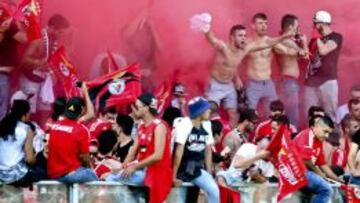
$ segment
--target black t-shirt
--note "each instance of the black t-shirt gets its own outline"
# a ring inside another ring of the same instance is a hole
[[[0,66],[9,66],[14,67],[19,65],[19,61],[20,61],[18,52],[17,47],[18,49],[18,43],[14,38],[14,37],[19,31],[16,24],[12,23],[7,31],[5,31],[3,40],[0,43]]]
[[[119,158],[121,162],[124,162],[127,155],[131,146],[135,143],[134,142],[132,139],[131,141],[126,144],[127,145],[122,146],[118,145],[118,147],[117,147],[115,152],[115,156]]]
[[[184,151],[180,166],[178,172],[177,177],[183,181],[188,182],[193,180],[201,175],[201,171],[204,167],[205,151],[207,144],[207,140],[209,135],[205,129],[201,126],[200,128],[193,127],[187,139],[184,147]]]
[[[313,67],[309,74],[308,78],[305,82],[306,85],[311,86],[318,86],[322,85],[325,81],[337,79],[337,71],[338,61],[342,45],[343,39],[342,35],[338,33],[334,32],[331,33],[321,38],[322,42],[326,43],[330,40],[334,41],[337,45],[337,48],[326,55],[324,56],[320,56],[318,52],[316,53],[315,57],[315,61],[312,62],[313,66]]]

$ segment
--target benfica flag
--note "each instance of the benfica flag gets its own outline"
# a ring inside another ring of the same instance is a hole
[[[88,88],[90,98],[93,102],[96,109],[97,110],[109,107],[123,107],[136,101],[137,98],[141,93],[140,72],[138,64],[134,64],[127,67],[99,77],[92,81],[86,83]]]
[[[353,186],[343,184],[342,183],[341,188],[344,192],[346,197],[346,202],[349,203],[360,203],[360,193],[359,189]]]
[[[42,34],[41,36],[40,17],[40,2],[36,0],[24,0],[19,4],[17,14],[22,16],[24,18],[24,22],[26,26],[27,37],[29,42],[39,39],[41,39]]]
[[[76,96],[81,96],[81,94],[80,89],[79,89],[76,84],[78,80],[79,81],[76,73],[76,69],[66,56],[65,49],[64,47],[60,47],[49,59],[49,64],[51,69],[54,73],[56,77],[60,80],[64,88],[65,93],[67,98],[73,97]]]
[[[279,202],[286,196],[291,193],[294,192],[307,185],[307,180],[305,172],[306,172],[306,168],[304,164],[300,158],[297,152],[294,148],[290,138],[290,131],[286,125],[281,125],[279,129],[275,135],[272,139],[267,148],[271,153],[271,160],[274,165],[279,172],[279,190],[277,200]]]

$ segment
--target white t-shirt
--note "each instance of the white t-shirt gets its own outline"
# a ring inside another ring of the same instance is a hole
[[[29,130],[29,126],[26,124],[22,122],[18,122],[16,127],[15,130],[15,140],[10,137],[9,136],[7,140],[2,140],[4,139],[0,138],[0,170],[8,170],[12,167],[16,165],[22,160],[25,158],[24,147],[25,141]]]
[[[256,170],[260,169],[262,173],[265,177],[270,177],[274,175],[274,168],[272,164],[263,160],[259,160],[255,162],[254,163],[250,170]],[[242,145],[241,146],[236,153],[234,158],[235,160],[236,156],[240,156],[246,158],[250,158],[256,155],[256,152],[257,146],[251,143],[246,143]],[[231,178],[237,178],[243,181],[249,180],[248,179],[244,180],[243,179],[243,174],[244,170],[247,170],[245,168],[241,168],[235,169],[234,166],[234,159],[231,164],[229,169],[228,169],[231,175]]]
[[[177,143],[182,144],[184,145],[190,135],[193,125],[190,118],[188,117],[181,117],[183,118],[179,118],[175,119],[174,124],[174,142]],[[203,123],[202,121],[202,126],[204,129],[208,134],[208,135],[205,139],[206,146],[214,144],[213,134],[212,133],[211,126],[211,122],[209,121],[204,121]]]
[[[338,109],[337,107],[336,114],[336,122],[339,124],[341,121],[345,116],[345,115],[349,113],[349,111],[348,104],[345,104],[341,105]]]

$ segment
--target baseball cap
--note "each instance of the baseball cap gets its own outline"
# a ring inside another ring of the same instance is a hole
[[[85,105],[84,100],[82,98],[78,97],[71,97],[66,104],[66,109],[64,115],[68,118],[74,120],[78,118],[81,114],[82,113],[82,109]]]
[[[314,20],[313,18],[314,23],[325,23],[330,24],[332,20],[332,18],[329,12],[322,10],[318,11],[317,11],[314,16]]]
[[[149,93],[144,93],[138,97],[138,100],[142,102],[144,105],[149,107],[150,112],[154,115],[158,114],[157,107],[158,103],[157,100],[154,95],[153,95]]]
[[[174,85],[173,94],[179,96],[184,96],[185,94],[185,88],[182,84],[178,83],[177,83]]]

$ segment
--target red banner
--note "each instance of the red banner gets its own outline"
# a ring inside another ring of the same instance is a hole
[[[29,42],[39,39],[41,39],[41,35],[40,16],[40,2],[36,0],[24,0],[19,4],[17,13],[20,13],[24,18],[26,27],[27,37]]]
[[[346,202],[349,203],[360,203],[360,193],[359,189],[353,186],[347,185],[341,185],[341,189],[344,191],[346,198]]]
[[[74,66],[66,56],[65,49],[64,47],[60,47],[49,59],[49,64],[51,69],[54,73],[56,77],[60,80],[64,88],[65,93],[67,98],[68,98],[76,96],[81,96],[81,92],[79,88],[78,88],[76,84],[78,80],[78,78],[76,74],[76,69]]]
[[[307,185],[306,168],[299,155],[292,145],[293,145],[290,136],[290,132],[287,126],[281,124],[281,126],[269,144],[267,149],[271,152],[272,162],[276,168],[279,172],[279,190],[277,200],[279,202],[287,195],[294,192]]]

